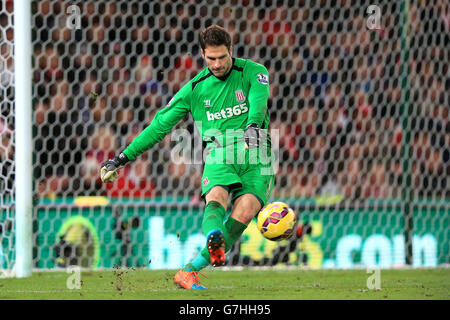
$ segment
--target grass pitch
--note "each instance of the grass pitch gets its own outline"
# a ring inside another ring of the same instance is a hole
[[[445,268],[429,269],[380,270],[381,290],[367,289],[367,279],[372,275],[363,270],[258,270],[245,269],[238,271],[225,271],[208,269],[203,272],[208,278],[200,276],[202,285],[206,286],[209,290],[178,290],[173,283],[174,270],[155,271],[147,270],[123,269],[104,271],[81,272],[81,289],[68,289],[67,283],[71,274],[63,272],[34,272],[31,278],[17,279],[0,279],[0,300],[98,300],[137,300],[141,299],[152,300],[330,300],[355,300],[360,299],[379,300],[414,300],[418,299],[441,300],[450,300],[450,268]]]

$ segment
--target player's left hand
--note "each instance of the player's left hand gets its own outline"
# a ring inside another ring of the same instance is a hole
[[[245,149],[253,148],[257,148],[261,146],[267,139],[267,135],[264,129],[261,129],[257,124],[253,123],[248,125],[247,126],[244,133],[245,147]]]

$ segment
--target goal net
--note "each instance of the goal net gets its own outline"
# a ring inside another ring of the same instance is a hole
[[[32,1],[32,13],[33,159],[33,269],[49,269],[78,265],[86,268],[141,267],[153,269],[178,269],[194,257],[206,242],[200,228],[204,205],[200,197],[202,178],[201,145],[192,117],[187,117],[175,127],[189,136],[188,152],[175,156],[174,149],[179,148],[179,136],[172,134],[121,171],[119,179],[112,184],[102,184],[99,175],[100,164],[126,147],[150,122],[156,111],[165,106],[176,92],[205,66],[200,54],[198,33],[211,24],[221,25],[231,33],[235,56],[255,60],[269,69],[271,94],[268,105],[276,155],[277,175],[270,201],[285,201],[295,210],[299,218],[298,234],[288,240],[277,242],[264,240],[253,221],[228,254],[227,266],[305,266],[313,268],[400,267],[409,264],[415,267],[441,265],[450,263],[450,194],[449,51],[450,7],[446,1],[386,1],[314,0],[139,1],[135,0],[99,1]],[[0,10],[1,39],[0,46],[0,169],[0,270],[11,270],[14,265],[14,145],[14,120],[13,1],[2,0]]]

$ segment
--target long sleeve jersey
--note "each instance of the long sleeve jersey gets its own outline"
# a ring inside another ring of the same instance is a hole
[[[158,111],[150,124],[132,142],[123,152],[131,161],[164,139],[174,126],[190,112],[202,139],[208,144],[226,145],[240,138],[243,139],[243,131],[248,124],[255,123],[263,129],[268,129],[269,117],[267,106],[267,102],[269,95],[269,78],[267,69],[262,65],[247,59],[233,58],[232,68],[228,74],[222,77],[215,77],[208,68],[204,69],[178,91],[164,108]],[[270,145],[270,135],[267,143]]]

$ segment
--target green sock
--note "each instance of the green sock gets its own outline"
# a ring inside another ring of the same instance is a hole
[[[248,226],[238,221],[231,217],[229,217],[225,223],[224,225],[225,229],[225,252],[228,252],[229,250],[232,246],[241,236],[247,227]]]
[[[230,216],[224,224],[224,228],[225,230],[224,234],[225,242],[225,252],[228,252],[232,246],[240,237],[244,231],[248,226],[238,221],[231,217]],[[204,258],[200,260],[208,262],[203,267],[207,266],[210,262],[210,255],[205,245],[200,254]]]
[[[224,228],[223,222],[226,212],[225,208],[218,202],[214,201],[210,201],[206,206],[204,212],[202,224],[202,227],[204,235],[207,235],[210,231],[218,229],[223,232]]]
[[[210,259],[208,254],[208,259],[205,259],[201,253],[199,253],[194,259],[193,261],[187,264],[185,268],[188,269],[190,268],[193,271],[199,271],[201,270],[210,264]]]
[[[205,236],[211,231],[219,229],[224,233],[224,226],[223,222],[226,211],[224,207],[218,202],[214,201],[210,201],[206,206],[204,212],[202,224],[202,229]],[[210,259],[208,251],[205,246],[206,252],[206,258],[203,254],[198,254],[194,259],[194,260],[187,264],[185,268],[189,268],[194,271],[199,271],[205,267],[210,264]]]

